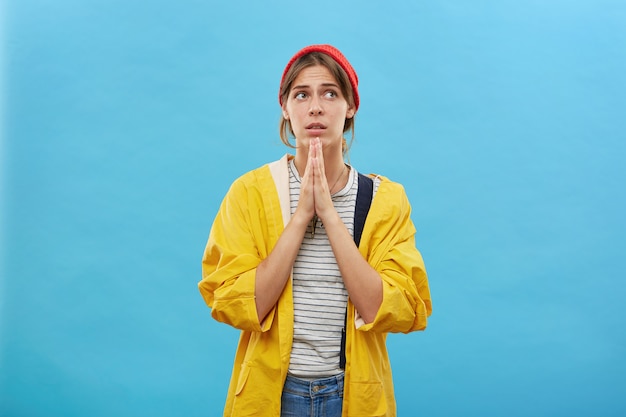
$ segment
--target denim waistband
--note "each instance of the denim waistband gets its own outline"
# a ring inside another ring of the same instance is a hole
[[[298,395],[311,397],[329,395],[339,392],[343,393],[344,377],[344,373],[338,375],[314,380],[305,380],[288,375],[284,385],[283,391]]]

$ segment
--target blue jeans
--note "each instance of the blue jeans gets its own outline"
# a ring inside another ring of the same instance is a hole
[[[281,401],[281,417],[341,417],[342,411],[344,375],[341,374],[336,376],[310,381],[299,379],[292,376],[288,375],[284,385]]]

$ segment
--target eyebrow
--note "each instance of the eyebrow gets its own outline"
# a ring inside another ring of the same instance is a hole
[[[297,89],[303,89],[312,88],[308,85],[296,85],[291,88],[292,90]],[[333,83],[324,83],[320,85],[323,87],[332,87],[339,88],[339,86],[337,84]]]

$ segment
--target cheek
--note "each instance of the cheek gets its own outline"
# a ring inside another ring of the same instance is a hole
[[[303,119],[303,112],[299,109],[295,107],[293,108],[290,109],[292,110],[288,110],[289,118],[292,124],[297,125],[301,124],[301,122]]]

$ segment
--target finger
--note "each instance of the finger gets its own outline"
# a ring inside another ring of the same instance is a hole
[[[322,162],[323,156],[321,148],[321,141],[319,138],[315,138],[312,140],[313,158],[318,161],[318,167],[320,162]]]
[[[320,171],[321,169],[322,174],[324,174],[324,153],[322,150],[322,142],[318,137],[315,142],[315,155],[319,161]]]
[[[300,207],[312,218],[315,212],[314,193],[315,195],[314,184],[314,175],[315,169],[314,154],[314,150],[311,144],[310,144],[305,168],[301,178],[300,191],[300,198],[297,206]]]
[[[323,153],[322,148],[322,144],[319,140],[317,144],[316,155],[319,169],[317,173],[318,177],[320,180],[320,184],[324,188],[328,188],[328,181],[326,177],[325,170],[325,162]]]
[[[312,161],[314,154],[313,143],[309,141],[309,147],[307,157],[307,161],[303,175],[303,177],[310,175],[312,167]]]

